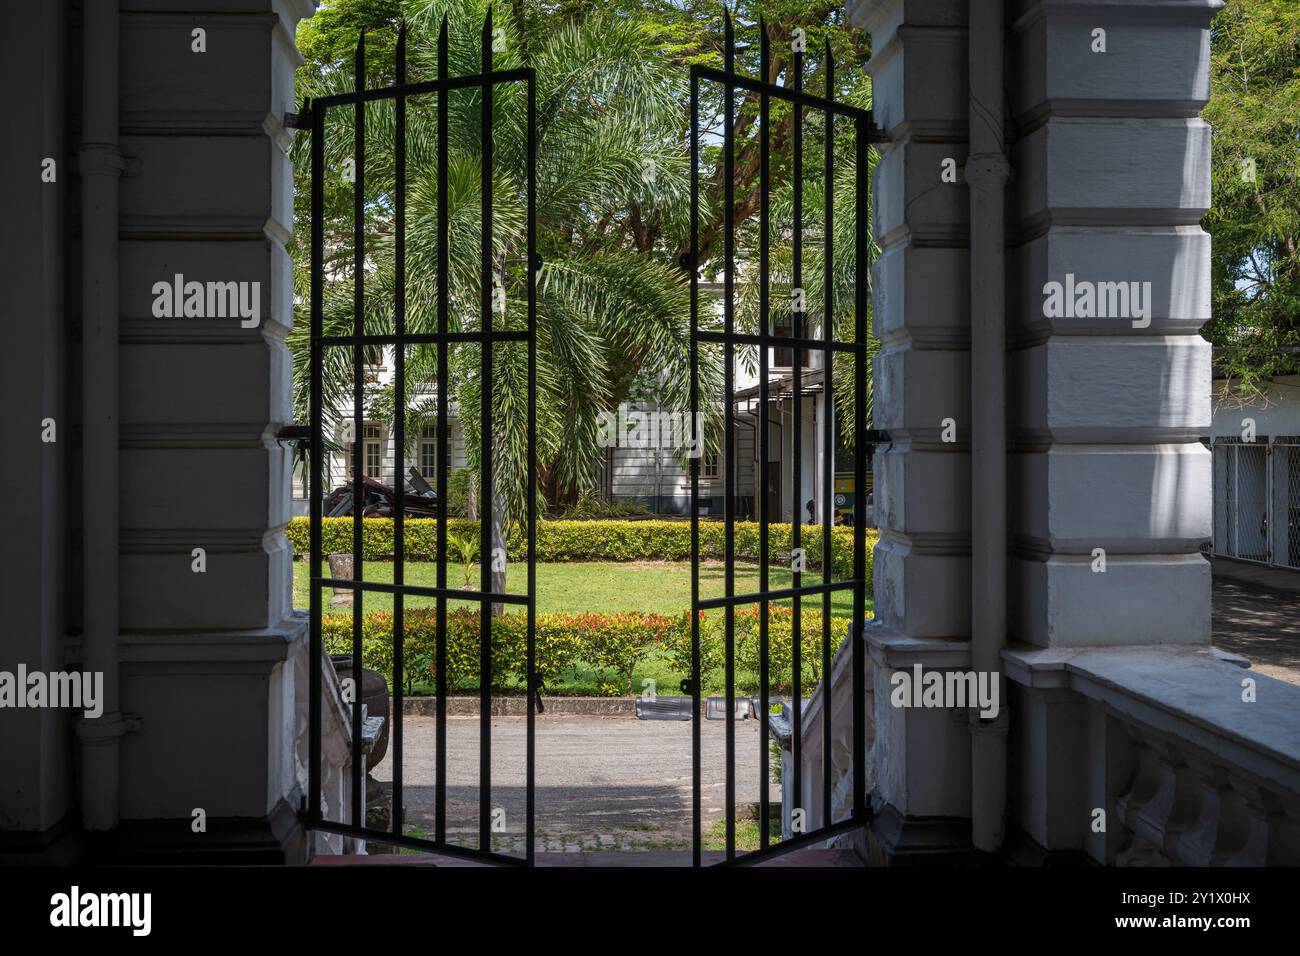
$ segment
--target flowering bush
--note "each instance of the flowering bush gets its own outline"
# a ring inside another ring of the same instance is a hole
[[[656,648],[674,671],[686,678],[691,673],[691,623],[690,614],[541,614],[536,617],[535,671],[548,684],[583,663],[613,676],[600,681],[600,692],[610,696],[635,692],[632,677],[637,664]],[[406,609],[402,639],[405,687],[409,694],[415,683],[434,684],[437,676],[437,621],[435,608]],[[446,611],[446,675],[448,687],[453,690],[480,674],[480,618],[478,610],[460,607]],[[522,611],[491,617],[491,663],[493,687],[523,683],[527,670],[527,617]],[[793,613],[789,607],[773,606],[768,623],[769,687],[777,693],[788,693],[792,687]],[[735,610],[735,658],[738,692],[757,691],[761,643],[758,608],[749,606]],[[393,613],[379,610],[362,617],[362,665],[392,678],[394,656]],[[814,689],[821,676],[823,628],[821,611],[807,608],[802,612],[800,653],[803,691]],[[704,686],[719,675],[724,665],[724,612],[700,612],[701,677]],[[353,615],[342,613],[322,616],[323,639],[330,654],[352,653]],[[846,638],[848,622],[846,618],[831,618],[831,654]]]

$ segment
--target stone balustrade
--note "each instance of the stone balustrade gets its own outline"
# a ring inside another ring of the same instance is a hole
[[[806,833],[828,824],[823,818],[823,795],[824,709],[827,704],[827,682],[823,680],[804,704],[801,727],[802,794],[791,793],[789,765],[792,758],[788,744],[783,747],[783,780],[782,835],[786,838],[792,835],[791,810],[797,807],[805,808]],[[837,650],[832,661],[829,690],[832,722],[831,753],[831,821],[841,821],[851,815],[853,799],[853,700],[851,646],[846,640]],[[867,756],[866,773],[868,793],[873,786],[871,754],[875,736],[873,678],[874,664],[864,655],[866,661],[864,719],[866,723]],[[828,845],[846,844],[850,838],[842,837]]]
[[[1062,650],[1010,649],[1003,655],[1012,686],[1013,746],[1021,752],[1020,770],[1012,778],[1013,812],[1024,832],[1048,854],[1078,850],[1092,862],[1120,865],[1300,865],[1300,688],[1243,668],[1244,661],[1211,648],[1145,647]],[[1050,746],[1032,739],[1035,726],[1052,729]]]
[[[322,689],[321,782],[323,817],[328,820],[350,822],[352,817],[351,796],[351,708],[344,702],[340,681],[328,653],[321,648]],[[309,795],[310,739],[310,682],[309,677],[310,643],[303,639],[293,657],[294,701],[294,783],[299,792]],[[316,831],[310,835],[312,852],[330,854],[357,852],[364,842],[322,831]]]
[[[1027,862],[1065,861],[1125,866],[1300,865],[1300,687],[1250,671],[1244,660],[1209,647],[1148,646],[1041,649],[1019,644],[1004,654],[1010,711],[1009,856]],[[791,837],[791,809],[805,807],[808,831],[822,826],[823,710],[827,685],[824,681],[806,702],[802,733],[803,794],[789,793],[790,746],[784,742],[783,838]],[[833,709],[832,766],[832,818],[843,820],[852,810],[851,666],[848,643],[836,653],[829,686]],[[879,797],[883,780],[898,768],[887,739],[877,737],[873,702],[893,671],[911,666],[901,659],[885,661],[875,644],[867,666],[867,704],[867,786]],[[961,665],[939,662],[934,648],[920,648],[945,671]],[[936,719],[960,721],[956,710],[939,710]],[[903,781],[910,793],[924,786],[924,780]],[[846,834],[837,843],[853,844],[860,835]]]

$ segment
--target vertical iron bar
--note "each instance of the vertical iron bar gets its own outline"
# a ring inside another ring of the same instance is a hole
[[[822,352],[823,375],[822,404],[823,413],[822,498],[822,583],[829,584],[834,578],[832,528],[834,513],[834,431],[833,352],[828,348]],[[834,244],[833,240],[834,114],[828,109],[823,111],[825,123],[824,135],[823,292],[823,339],[829,345],[834,339]],[[822,624],[822,682],[823,734],[822,757],[822,826],[832,825],[832,719],[833,699],[831,665],[831,592],[823,593]],[[825,48],[825,98],[828,103],[834,100],[834,64],[829,41]]]
[[[437,347],[437,395],[436,454],[438,513],[437,524],[437,587],[447,588],[446,562],[447,552],[446,504],[448,487],[448,461],[450,446],[448,423],[448,346],[445,338],[440,338]],[[447,661],[446,631],[447,609],[445,596],[436,598],[436,693],[435,842],[440,844],[446,841],[446,811],[447,769],[446,765]],[[448,333],[449,287],[448,215],[448,90],[438,92],[437,165],[437,182],[438,331],[441,337]],[[447,80],[448,39],[447,19],[444,14],[438,41],[438,79]]]
[[[692,865],[698,867],[701,863],[701,697],[699,581],[699,456],[690,459],[691,519],[691,553],[692,645],[691,668],[692,723]],[[687,265],[690,287],[690,403],[692,435],[697,449],[705,439],[699,428],[698,363],[698,168],[699,146],[698,121],[699,75],[692,66],[690,78],[690,250]]]
[[[734,47],[732,22],[728,11],[724,18],[725,49],[724,53],[725,71],[729,76],[724,87],[723,152],[724,176],[724,440],[723,450],[724,484],[724,572],[726,597],[734,596],[734,553],[735,475],[733,391],[734,363],[732,336],[734,332],[734,87],[730,81],[734,68]],[[734,725],[735,699],[734,607],[729,603],[725,609],[725,688],[726,710],[725,739],[726,763],[725,789],[726,799],[726,857],[729,861],[735,857],[735,730]]]
[[[491,256],[491,166],[493,162],[491,135],[491,11],[488,7],[482,37],[482,90],[478,120],[482,137],[482,163],[478,185],[481,218],[479,255],[481,272],[480,307],[482,311],[481,388],[478,409],[478,451],[480,489],[478,537],[478,586],[485,595],[491,591],[491,519],[494,515],[491,473],[493,469],[493,426],[491,422],[491,364],[493,357],[491,346],[491,307],[493,303],[493,260]],[[485,852],[491,850],[491,677],[491,600],[483,596],[478,602],[478,848]]]
[[[865,813],[865,759],[866,741],[864,718],[865,690],[863,671],[863,630],[865,622],[865,516],[866,444],[863,438],[867,425],[866,399],[867,377],[867,342],[868,238],[869,139],[868,120],[858,119],[855,125],[856,189],[855,298],[855,425],[858,432],[854,442],[854,611],[849,633],[852,644],[853,730],[853,813],[856,820]]]
[[[803,196],[802,139],[803,107],[796,101],[793,107],[792,147],[793,211],[792,238],[792,285],[803,309],[791,312],[792,334],[799,339],[805,337],[806,306],[802,272],[802,204]],[[792,554],[798,554],[802,546],[802,405],[801,400],[803,351],[796,347],[792,349],[792,455],[791,542]],[[802,597],[796,596],[792,602],[792,791],[795,808],[802,808],[804,799],[802,785],[802,668],[801,653],[802,623],[801,619]],[[794,51],[792,66],[795,92],[803,91],[803,71],[802,52]],[[797,589],[802,583],[799,561],[792,565],[792,586]]]
[[[759,432],[758,502],[759,526],[759,591],[765,594],[769,588],[769,538],[768,525],[770,521],[767,481],[769,446],[769,428],[767,416],[769,395],[769,365],[767,344],[759,346],[759,409],[757,425]],[[760,335],[765,337],[769,333],[770,123],[770,99],[764,92],[760,97],[760,196],[759,297]],[[760,695],[759,735],[760,739],[760,849],[766,849],[770,842],[769,803],[769,737],[767,726],[769,709],[769,622],[770,602],[764,600],[760,607],[759,631]],[[770,57],[768,33],[764,21],[760,19],[760,80],[769,82]]]
[[[363,535],[362,528],[364,501],[363,469],[365,440],[363,410],[363,347],[358,341],[353,347],[353,574],[355,580],[363,580]],[[359,101],[355,106],[353,207],[354,249],[354,334],[359,337],[364,334],[364,212],[365,104]],[[363,756],[362,751],[362,683],[363,589],[353,588],[353,633],[351,678],[353,683],[352,730],[352,824],[357,827],[363,826],[362,805]],[[365,89],[364,30],[359,38],[355,56],[355,84],[358,91]]]
[[[536,230],[536,76],[530,69],[527,88],[528,98],[527,133],[528,144],[527,227],[528,365],[527,497],[528,545],[527,563],[528,587],[527,680],[529,694],[536,693],[536,602],[535,543],[537,509],[536,442],[536,312],[537,251]],[[534,863],[535,817],[535,715],[531,700],[527,707],[526,772],[526,860],[529,865]]]
[[[491,559],[493,502],[492,343],[493,269],[492,246],[492,179],[493,161],[492,108],[493,87],[489,76],[492,69],[492,11],[489,5],[484,22],[481,43],[482,82],[480,119],[482,140],[481,189],[481,309],[482,315],[480,435],[480,587],[484,596],[492,591],[492,563]],[[485,597],[480,599],[480,803],[479,835],[480,851],[491,851],[491,689],[492,681],[491,650],[491,601]]]
[[[395,349],[395,440],[394,487],[395,491],[394,530],[394,551],[393,640],[394,645],[392,734],[393,740],[392,771],[392,830],[395,835],[402,835],[403,816],[404,594],[404,522],[403,465],[405,458],[405,344],[406,322],[405,273],[405,218],[406,198],[405,167],[406,161],[405,142],[406,98],[399,93],[396,98],[395,149],[395,248],[395,330],[397,341]],[[404,21],[399,28],[396,52],[396,78],[399,85],[406,83],[406,27]]]
[[[311,137],[311,318],[310,409],[311,438],[309,496],[310,531],[309,556],[312,582],[310,591],[309,736],[310,764],[309,768],[310,820],[322,820],[322,742],[321,738],[322,652],[322,587],[320,583],[322,554],[322,489],[321,485],[322,437],[322,365],[324,358],[320,341],[323,331],[323,244],[324,108],[313,103],[310,107],[312,126]]]

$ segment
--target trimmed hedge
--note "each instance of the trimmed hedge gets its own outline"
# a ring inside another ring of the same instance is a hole
[[[542,562],[577,561],[689,560],[691,555],[691,522],[654,520],[556,521],[537,522],[536,559]],[[437,520],[426,518],[410,518],[403,523],[407,560],[436,561]],[[393,554],[393,520],[386,518],[368,518],[362,521],[363,560],[385,560]],[[352,551],[353,518],[322,518],[322,553]],[[832,528],[833,574],[839,579],[853,575],[853,528],[840,526]],[[725,526],[721,522],[700,521],[700,552],[705,559],[723,559]],[[759,558],[759,523],[736,521],[734,555],[742,559]],[[791,524],[769,524],[769,556],[774,562],[791,549]],[[310,518],[292,518],[286,532],[296,554],[306,554],[309,549]],[[820,568],[822,537],[820,526],[804,526],[802,542],[810,568]],[[521,561],[526,555],[526,543],[521,529],[514,529],[507,540],[508,559]],[[479,522],[448,518],[448,532],[478,539]],[[878,537],[874,529],[867,529],[866,580],[872,579],[872,549]]]
[[[536,620],[536,671],[547,684],[581,664],[600,669],[614,676],[601,682],[600,691],[611,696],[630,692],[633,672],[638,662],[655,648],[661,649],[670,665],[683,676],[690,674],[691,652],[690,615],[626,614],[538,614]],[[491,651],[493,686],[522,685],[526,672],[526,614],[517,611],[491,618]],[[433,684],[436,679],[436,612],[432,608],[407,609],[404,616],[404,677],[408,692],[415,682]],[[447,611],[447,685],[453,689],[479,673],[480,620],[478,611],[460,608]],[[791,608],[774,606],[770,612],[768,655],[771,687],[786,692],[791,684],[791,641],[793,617]],[[372,612],[362,617],[362,665],[391,678],[394,654],[391,612]],[[736,656],[742,691],[758,689],[744,686],[758,674],[759,608],[742,608],[735,613]],[[719,612],[701,612],[701,676],[705,684],[724,666],[724,614]],[[820,611],[804,609],[801,624],[804,691],[811,691],[820,679],[822,628]],[[351,613],[323,615],[322,630],[325,646],[331,654],[351,653],[353,626]],[[831,619],[832,651],[846,638],[848,619]]]
[[[623,690],[630,688],[632,673],[642,654],[663,641],[675,621],[666,615],[620,614],[539,614],[536,618],[536,671],[548,684],[580,662],[615,673]],[[407,609],[404,615],[404,675],[408,688],[415,682],[433,683],[436,678],[436,610],[431,608]],[[480,638],[480,612],[467,608],[454,608],[447,611],[447,681],[452,689],[479,672]],[[507,677],[521,683],[526,674],[527,628],[526,614],[516,611],[491,618],[491,653],[494,684],[501,686]],[[391,611],[364,614],[362,624],[362,664],[391,678],[394,652]],[[350,613],[323,615],[322,634],[329,653],[351,653],[353,622]]]
[[[787,693],[793,685],[793,608],[775,605],[770,607],[768,622],[768,649],[769,687]],[[738,675],[758,676],[761,660],[760,607],[740,607],[734,612],[735,660]],[[801,635],[800,648],[803,691],[810,691],[820,682],[823,633],[821,611],[805,607],[802,611],[800,625]],[[701,612],[700,641],[701,681],[706,684],[725,667],[725,619],[723,611]],[[692,655],[692,637],[687,614],[679,627],[670,632],[665,643],[666,657],[673,669],[684,674],[690,674]],[[847,636],[849,619],[833,616],[830,623],[832,656]],[[755,687],[742,686],[740,690],[759,690]]]

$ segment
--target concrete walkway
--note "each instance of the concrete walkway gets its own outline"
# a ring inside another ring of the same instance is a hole
[[[1214,646],[1247,657],[1251,662],[1251,669],[1272,677],[1300,685],[1300,572],[1265,567],[1216,557],[1212,560],[1213,586],[1212,628]]]
[[[538,852],[567,852],[632,850],[689,852],[691,841],[691,725],[689,721],[642,721],[629,718],[543,715],[536,719],[535,822]],[[505,853],[523,853],[525,808],[525,718],[496,716],[492,720],[492,808],[503,813],[504,832],[494,835],[494,850]],[[448,839],[461,845],[478,846],[479,720],[475,717],[449,717],[447,725],[448,795]],[[407,716],[404,721],[404,794],[407,826],[415,836],[432,835],[435,822],[435,718]],[[725,721],[702,721],[702,816],[706,841],[711,824],[725,816]],[[743,819],[759,793],[759,724],[752,719],[735,722],[737,819]],[[392,747],[373,775],[386,786],[391,780]],[[779,784],[773,779],[768,790],[773,803],[780,800]]]

